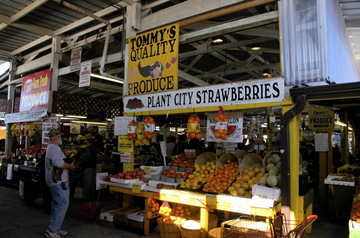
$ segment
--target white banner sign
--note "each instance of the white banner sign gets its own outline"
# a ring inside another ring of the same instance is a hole
[[[38,121],[42,119],[43,117],[47,116],[47,109],[42,109],[44,110],[38,110],[21,112],[17,113],[6,114],[5,117],[5,123],[27,122],[32,121]]]
[[[226,112],[226,113],[228,117],[227,138],[226,140],[220,139],[221,138],[216,139],[215,136],[215,117],[216,113],[208,113],[207,116],[207,126],[206,141],[219,142],[242,142],[243,140],[242,136],[243,126],[243,113],[239,111],[235,111],[233,112]]]
[[[82,49],[81,47],[77,47],[79,48],[72,49],[71,53],[70,66],[70,72],[80,71],[81,59],[82,53]]]
[[[81,63],[81,66],[79,80],[79,87],[91,86],[90,85],[91,77],[91,73],[92,61],[90,60],[91,61],[86,61]]]
[[[284,100],[285,96],[284,89],[284,77],[278,78],[270,78],[254,80],[250,80],[233,83],[213,85],[211,86],[190,88],[159,93],[132,96],[128,96],[124,98],[125,107],[124,112],[128,113],[146,111],[152,111],[203,107],[245,104],[256,103],[280,102]]]

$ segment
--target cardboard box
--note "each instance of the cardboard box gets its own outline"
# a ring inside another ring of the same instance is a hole
[[[278,201],[280,198],[281,192],[280,188],[271,188],[257,184],[252,187],[252,193],[253,197],[257,197],[261,198],[268,199],[275,201]]]
[[[132,206],[128,206],[126,207],[120,208],[115,210],[114,213],[114,221],[115,221],[120,224],[127,225],[128,225],[128,215],[137,211],[141,210],[141,208],[139,207]]]
[[[111,210],[100,214],[100,220],[108,221],[109,222],[113,222],[114,220],[114,214],[115,210]]]

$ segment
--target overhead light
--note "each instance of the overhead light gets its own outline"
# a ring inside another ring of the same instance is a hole
[[[63,117],[65,115],[61,114],[55,114],[55,116],[59,117]]]
[[[65,115],[65,117],[78,118],[83,119],[87,118],[87,116],[83,116],[73,115]]]
[[[343,122],[339,120],[335,120],[335,124],[341,126],[345,127],[348,126],[348,125]]]
[[[349,128],[347,129],[349,130],[353,130],[353,128],[345,123],[339,120],[335,120],[335,124],[341,126]]]
[[[263,72],[263,76],[268,77],[272,77],[272,69],[270,68],[266,69],[264,69]]]
[[[251,50],[257,51],[261,49],[261,48],[259,44],[255,44],[251,46]]]
[[[107,118],[106,120],[111,122],[113,120],[111,118]]]
[[[91,73],[91,76],[94,77],[110,81],[123,84],[123,81],[118,80],[108,77],[96,74]]]
[[[217,44],[224,43],[225,42],[225,38],[222,36],[218,36],[220,37],[215,37],[212,39],[212,43]]]
[[[70,121],[73,123],[79,123],[92,124],[103,125],[107,125],[107,123],[105,122],[100,122],[86,121]]]

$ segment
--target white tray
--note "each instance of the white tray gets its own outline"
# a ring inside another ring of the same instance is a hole
[[[112,177],[110,178],[111,182],[112,182],[124,184],[131,184],[136,183],[140,181],[139,179],[119,179]]]

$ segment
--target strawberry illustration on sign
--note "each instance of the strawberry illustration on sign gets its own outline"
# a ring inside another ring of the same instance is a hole
[[[126,107],[126,108],[131,109],[143,108],[144,106],[144,105],[140,99],[135,98],[133,99],[128,100]]]

